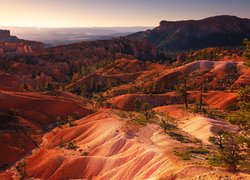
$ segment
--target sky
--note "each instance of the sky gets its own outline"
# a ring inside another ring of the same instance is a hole
[[[246,18],[250,18],[250,0],[0,0],[0,26],[11,26],[34,27],[117,27],[146,26],[157,26],[161,20],[165,20],[174,21],[178,20],[199,19],[216,15],[234,15]]]

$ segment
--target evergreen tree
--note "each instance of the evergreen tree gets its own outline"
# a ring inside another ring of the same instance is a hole
[[[236,124],[240,126],[242,130],[246,132],[247,133],[249,133],[250,127],[250,110],[249,112],[250,106],[249,98],[250,96],[250,85],[249,85],[244,88],[242,88],[239,92],[239,104],[240,110],[232,114],[228,117],[229,122],[233,123],[231,124]]]
[[[142,102],[141,101],[139,98],[136,98],[134,101],[134,106],[136,111],[139,112],[141,109]]]
[[[189,94],[187,90],[187,82],[188,78],[187,80],[187,75],[184,75],[180,77],[179,80],[179,84],[176,88],[176,91],[178,95],[184,99],[185,107],[188,108],[188,96]]]
[[[241,137],[234,134],[228,133],[230,132],[223,131],[221,135],[220,133],[219,135],[214,137],[210,137],[209,139],[211,143],[218,147],[218,150],[219,154],[217,157],[217,159],[224,163],[228,168],[229,170],[233,172],[237,170],[238,166],[245,160],[244,156],[246,155],[244,149],[245,146],[242,140],[241,141]]]
[[[149,121],[154,115],[154,111],[152,109],[151,105],[148,103],[144,103],[142,106],[142,110],[144,114],[147,121]]]

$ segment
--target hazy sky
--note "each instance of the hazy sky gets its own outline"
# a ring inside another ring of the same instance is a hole
[[[128,26],[157,26],[160,20],[175,20],[198,19],[216,15],[237,15],[237,16],[250,18],[250,0],[0,0],[0,26],[52,27],[93,27]]]

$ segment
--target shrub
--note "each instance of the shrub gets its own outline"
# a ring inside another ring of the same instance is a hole
[[[76,145],[75,142],[76,141],[71,141],[67,143],[64,147],[69,150],[74,150],[80,147]]]
[[[174,154],[182,158],[182,160],[190,160],[191,158],[190,159],[190,154],[187,152],[175,152],[177,151],[173,152],[176,153]]]
[[[168,115],[166,115],[166,118],[162,119],[161,120],[160,126],[164,129],[164,132],[167,132],[168,129],[168,131],[172,130],[177,129],[177,127],[174,123],[174,119],[172,118]]]
[[[189,147],[189,152],[195,154],[207,154],[210,152],[208,150],[201,147],[195,148],[191,147],[190,149]]]
[[[89,154],[89,152],[84,152],[83,151],[82,156],[88,156]]]
[[[24,161],[19,162],[16,166],[16,169],[20,176],[20,179],[22,180],[26,178],[27,176],[27,174],[25,170],[26,162]]]
[[[185,137],[183,135],[176,132],[169,132],[168,135],[169,133],[169,137],[170,135],[173,139],[183,142],[185,141]]]
[[[250,65],[250,41],[249,43],[248,39],[244,39],[244,44],[245,46],[243,54],[244,64],[249,67]]]
[[[66,124],[66,121],[62,121],[60,117],[58,115],[57,119],[56,124],[57,127],[62,128],[63,125]]]
[[[68,119],[69,125],[69,127],[72,127],[77,125],[75,122],[75,118],[72,117],[74,116],[69,115],[67,119]]]
[[[136,116],[132,118],[133,122],[135,122],[137,124],[142,125],[146,125],[147,124],[147,120],[143,114],[139,113],[136,115],[134,115]]]
[[[194,113],[198,113],[199,111],[199,105],[197,104],[195,104],[193,110]]]
[[[155,113],[152,109],[151,105],[147,103],[144,103],[142,107],[142,110],[144,114],[147,121],[148,121],[155,116]]]
[[[141,109],[142,103],[140,99],[138,98],[137,97],[134,101],[134,107],[137,112],[139,112]]]

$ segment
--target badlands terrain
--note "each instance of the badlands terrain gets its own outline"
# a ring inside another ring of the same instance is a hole
[[[169,180],[176,179],[212,179],[250,179],[249,166],[249,103],[250,69],[246,60],[247,47],[234,48],[211,47],[195,51],[179,52],[175,59],[162,61],[166,56],[159,55],[157,47],[145,40],[131,39],[127,37],[109,40],[86,42],[49,48],[43,48],[40,43],[21,40],[11,38],[9,31],[5,31],[0,60],[0,180],[25,179],[163,179]],[[238,142],[234,141],[239,134],[245,137]],[[24,51],[17,51],[24,46],[30,50]],[[243,121],[238,121],[237,113],[241,115]],[[221,144],[215,143],[217,138],[221,138]],[[158,27],[153,32],[162,29]],[[224,152],[233,152],[228,154]]]
[[[208,178],[213,179],[219,178],[246,179],[250,178],[246,172],[234,174],[229,172],[224,168],[212,166],[208,162],[209,157],[215,148],[208,142],[208,138],[215,135],[221,128],[234,132],[238,131],[238,127],[229,123],[219,116],[211,117],[202,113],[196,113],[192,111],[195,100],[199,98],[199,91],[190,91],[189,95],[193,102],[187,110],[184,106],[183,102],[174,90],[166,92],[155,92],[160,88],[150,89],[164,82],[163,90],[173,88],[175,81],[167,81],[172,78],[177,79],[183,73],[190,74],[202,71],[206,72],[207,77],[211,77],[209,84],[211,88],[204,93],[204,106],[211,112],[219,114],[227,113],[230,105],[237,102],[237,89],[241,86],[249,84],[250,69],[245,67],[241,61],[214,61],[204,60],[192,62],[179,67],[169,67],[164,65],[136,60],[118,59],[111,64],[99,69],[94,73],[80,79],[66,87],[66,91],[41,92],[14,92],[15,82],[9,78],[7,91],[4,87],[0,92],[0,104],[1,112],[8,114],[18,111],[18,115],[7,117],[6,123],[1,125],[1,152],[0,159],[2,171],[0,179],[15,179],[23,175],[25,178],[52,179],[149,179],[204,179]],[[110,81],[114,84],[108,89],[89,98],[75,95],[67,91],[75,91],[83,84],[88,87],[92,78],[106,84]],[[217,90],[218,79],[225,77],[234,68],[238,68],[237,78],[230,85],[234,90]],[[136,112],[134,103],[135,99],[139,99],[142,104],[149,103],[157,115],[149,120],[145,119],[143,112]],[[161,119],[168,118],[174,118],[174,122],[178,128],[171,134],[166,133],[161,126]],[[73,125],[69,122],[68,116],[75,116]],[[184,153],[189,151],[188,157],[184,157]]]

